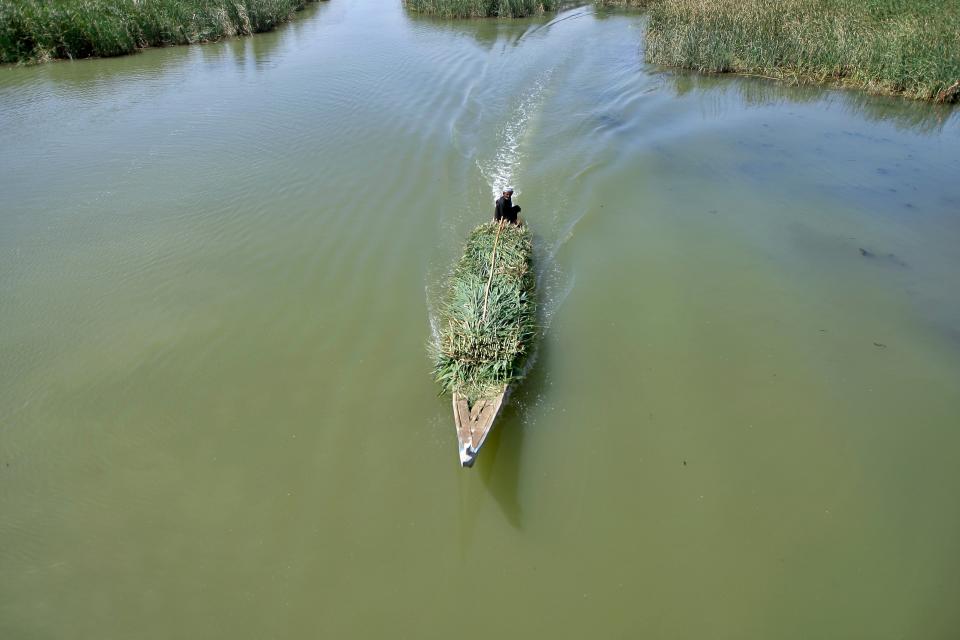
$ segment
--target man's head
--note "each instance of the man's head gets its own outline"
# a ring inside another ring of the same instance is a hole
[[[510,199],[513,195],[514,191],[513,187],[506,187],[503,191],[503,196],[506,198]]]

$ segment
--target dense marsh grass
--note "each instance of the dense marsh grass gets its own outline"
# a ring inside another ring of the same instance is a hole
[[[288,20],[311,0],[0,0],[0,62],[44,61],[54,58],[78,58],[127,54],[144,47],[212,41],[228,36],[249,34],[267,31]]]
[[[759,75],[796,83],[834,83],[861,88],[876,93],[897,94],[919,99],[953,103],[960,98],[960,0],[721,0],[596,0],[601,5],[649,7],[650,13],[645,56],[649,62],[707,72],[734,72]]]
[[[532,248],[531,235],[527,227],[489,222],[474,229],[449,281],[449,294],[440,309],[438,324],[438,341],[433,347],[435,363],[434,375],[447,393],[460,392],[472,400],[495,395],[522,375],[522,368],[536,335],[535,277],[532,268]]]
[[[508,17],[523,17],[553,10],[557,4],[556,0],[403,0],[406,7],[412,11],[444,18]]]

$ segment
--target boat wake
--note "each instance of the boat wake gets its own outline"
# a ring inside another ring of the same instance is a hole
[[[496,134],[497,147],[493,157],[483,161],[478,158],[475,163],[488,184],[494,199],[499,196],[503,188],[512,184],[517,176],[524,158],[523,144],[532,132],[532,126],[541,112],[546,92],[553,74],[552,68],[541,73],[535,80],[526,94],[519,102],[506,122]],[[519,198],[520,190],[516,194]]]

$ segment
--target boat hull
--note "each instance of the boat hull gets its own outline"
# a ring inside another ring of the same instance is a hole
[[[504,404],[509,393],[509,388],[505,388],[498,394],[490,397],[477,399],[471,407],[466,397],[455,392],[452,400],[459,447],[459,454],[461,466],[467,468],[472,467],[481,448]]]

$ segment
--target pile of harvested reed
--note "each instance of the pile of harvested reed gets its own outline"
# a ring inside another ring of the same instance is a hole
[[[530,233],[526,227],[491,222],[478,226],[470,235],[463,255],[452,273],[449,284],[449,296],[440,309],[439,341],[435,346],[435,377],[447,392],[458,392],[473,400],[498,394],[507,385],[521,377],[523,364],[531,348],[536,331],[535,278],[532,269],[532,245]]]

